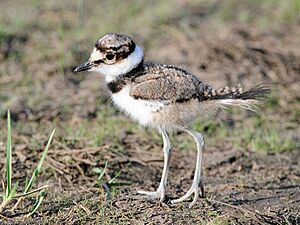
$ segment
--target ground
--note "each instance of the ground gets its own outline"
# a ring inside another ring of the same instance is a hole
[[[28,198],[12,213],[9,209],[11,205],[0,215],[0,224],[254,224],[300,224],[300,53],[300,5],[297,0],[281,1],[270,0],[256,1],[197,1],[193,0],[159,1],[84,1],[24,1],[21,5],[17,0],[1,1],[0,30],[0,162],[1,181],[5,179],[6,110],[10,109],[13,122],[13,182],[20,181],[19,191],[36,166],[51,130],[56,127],[55,137],[35,187],[49,184],[46,196],[36,214],[29,218],[25,216],[34,204],[35,196]],[[108,32],[116,32],[128,34],[142,46],[148,59],[180,66],[195,74],[203,81],[217,88],[242,84],[246,89],[262,83],[271,86],[272,92],[256,112],[252,112],[231,108],[208,120],[195,122],[192,128],[205,134],[206,146],[204,152],[203,181],[205,194],[192,209],[188,209],[189,202],[176,205],[170,204],[170,200],[184,194],[190,186],[194,171],[196,150],[191,138],[183,133],[172,133],[173,148],[166,202],[141,200],[136,193],[139,189],[155,189],[159,182],[163,166],[162,141],[157,131],[140,127],[113,107],[101,75],[95,74],[73,74],[73,68],[88,59],[95,40]],[[106,165],[104,177],[98,178]]]

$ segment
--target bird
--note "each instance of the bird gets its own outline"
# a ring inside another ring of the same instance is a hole
[[[89,59],[75,68],[74,72],[90,71],[100,73],[104,78],[106,84],[111,94],[111,98],[114,105],[142,126],[157,129],[162,136],[164,161],[162,174],[160,182],[156,191],[149,191],[141,190],[136,193],[148,199],[159,199],[160,203],[165,200],[172,147],[169,136],[170,132],[175,131],[185,132],[192,136],[196,144],[197,153],[195,170],[191,187],[182,197],[172,200],[170,204],[176,204],[193,198],[188,207],[192,208],[196,203],[200,195],[204,194],[202,178],[202,158],[205,141],[203,134],[191,129],[191,125],[196,118],[204,119],[229,106],[238,106],[250,110],[255,110],[256,106],[261,103],[262,98],[270,92],[270,88],[266,85],[257,85],[246,91],[242,90],[241,86],[237,86],[232,88],[227,87],[220,89],[215,89],[200,80],[193,74],[177,66],[162,64],[158,62],[145,61],[144,53],[141,47],[130,37],[126,35],[114,33],[108,33],[96,41],[95,45]]]

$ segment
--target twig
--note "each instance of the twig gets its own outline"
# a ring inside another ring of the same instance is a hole
[[[54,138],[54,143],[55,143],[62,147],[63,148],[68,151],[71,151],[71,149],[61,142],[55,139]]]
[[[255,220],[256,220],[258,224],[264,224],[262,223],[257,218],[257,216],[263,217],[264,216],[256,212],[253,212],[249,210],[245,209],[241,207],[240,207],[227,203],[216,200],[210,199],[208,199],[206,200],[212,203],[214,203],[212,202],[227,206],[233,208],[237,209],[239,210],[253,215]]]
[[[83,217],[78,218],[73,221],[74,223],[81,220],[86,218],[93,214],[98,212],[100,209],[99,208],[93,211],[90,211],[90,213],[86,213],[88,214],[81,216]]]
[[[17,76],[7,76],[0,79],[0,84],[4,84],[12,82],[17,80],[21,78],[18,74]]]
[[[11,220],[11,218],[5,216],[0,213],[0,217],[6,219],[10,220],[9,219]]]
[[[82,176],[85,177],[87,176],[85,175],[83,170],[77,163],[73,162],[73,164],[77,169]]]
[[[85,148],[83,149],[76,149],[62,150],[58,150],[50,151],[50,153],[63,154],[61,155],[68,154],[75,154],[83,152],[86,153],[92,153],[103,150],[102,148]]]
[[[285,221],[288,225],[292,225],[292,224],[284,214],[283,217],[285,220]]]
[[[144,162],[136,158],[132,158],[122,157],[124,158],[119,157],[121,158],[114,158],[114,162],[115,161],[121,164],[124,163],[128,163],[130,162],[139,164],[145,166],[146,166],[148,165]]]
[[[250,211],[241,207],[240,207],[227,203],[216,200],[211,199],[207,199],[207,201],[214,203],[216,203],[227,206],[233,208],[238,209],[238,210],[246,212],[253,215],[257,215],[257,213]]]
[[[218,216],[207,223],[207,225],[211,225],[216,224],[216,220],[217,220],[224,217],[225,217],[229,215],[226,214]]]

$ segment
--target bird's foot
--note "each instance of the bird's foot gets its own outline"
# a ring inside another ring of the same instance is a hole
[[[166,193],[165,188],[160,188],[160,186],[157,190],[157,191],[152,192],[146,191],[141,190],[137,192],[138,194],[142,195],[147,199],[160,199],[160,203],[161,201],[162,203],[165,198]]]
[[[189,204],[189,208],[192,208],[195,204],[196,203],[199,196],[199,192],[203,198],[204,194],[204,189],[202,184],[200,182],[200,185],[192,183],[194,184],[192,186],[185,195],[177,199],[172,200],[171,202],[172,204],[176,204],[182,202],[186,200],[194,193],[194,197],[192,202]],[[199,191],[199,186],[200,188],[200,192]]]

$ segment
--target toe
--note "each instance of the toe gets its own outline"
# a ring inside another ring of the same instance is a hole
[[[164,200],[165,196],[165,191],[160,191],[150,192],[141,190],[136,192],[139,193],[137,194],[143,195],[144,198],[149,199],[160,199],[161,203]]]
[[[196,203],[198,199],[199,193],[200,192],[196,189],[194,193],[194,197],[192,202],[189,204],[189,208],[191,209]]]
[[[176,204],[180,202],[182,202],[190,198],[190,197],[194,192],[194,197],[192,202],[190,203],[189,208],[192,208],[196,203],[198,199],[199,195],[199,188],[194,186],[192,186],[190,190],[183,196],[177,199],[171,201],[171,204]],[[203,188],[203,186],[201,186],[201,193],[204,193]]]
[[[138,190],[137,193],[143,195],[150,195],[156,192],[145,191],[143,190]]]

